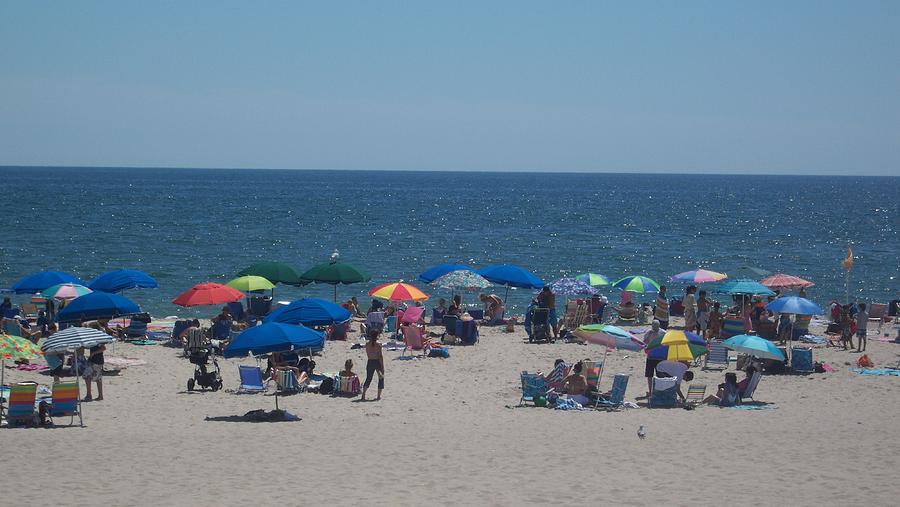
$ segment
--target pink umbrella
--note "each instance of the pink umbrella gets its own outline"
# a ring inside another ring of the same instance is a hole
[[[815,285],[814,283],[796,276],[781,273],[777,273],[760,281],[761,284],[767,287],[774,288],[792,289],[809,287]]]
[[[404,311],[404,313],[401,322],[406,323],[414,323],[418,322],[421,318],[424,312],[425,308],[423,307],[410,307]]]

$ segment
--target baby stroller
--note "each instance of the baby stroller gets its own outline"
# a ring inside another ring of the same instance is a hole
[[[213,391],[217,391],[222,388],[223,383],[218,363],[214,354],[212,354],[210,348],[192,349],[189,359],[192,364],[196,365],[193,377],[187,381],[187,391],[193,391],[196,385],[204,389],[210,389]],[[212,356],[213,371],[208,371],[207,366],[211,354]]]
[[[547,308],[532,308],[531,325],[531,332],[529,335],[529,342],[544,341],[555,342],[550,328],[549,317],[550,310]]]

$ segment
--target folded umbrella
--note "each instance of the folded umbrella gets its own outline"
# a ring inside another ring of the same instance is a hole
[[[576,336],[590,343],[605,346],[609,348],[636,351],[642,350],[644,346],[643,342],[637,339],[629,332],[616,326],[600,324],[591,324],[581,326],[573,332]]]

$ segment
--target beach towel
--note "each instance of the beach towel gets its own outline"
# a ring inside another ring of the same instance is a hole
[[[11,364],[6,366],[7,368],[12,369],[16,369],[22,371],[39,371],[44,370],[48,368],[48,366],[44,364]]]
[[[814,344],[823,345],[827,343],[825,338],[814,335],[809,334],[805,334],[798,339],[802,342]]]
[[[760,410],[773,409],[778,408],[773,405],[769,404],[744,404],[740,405],[736,405],[725,408],[729,408],[741,410]]]
[[[145,345],[157,345],[161,343],[160,341],[141,339],[137,339],[139,340],[127,340],[127,343],[134,345],[144,346]]]
[[[850,371],[863,375],[878,376],[900,376],[900,369],[886,368],[850,368]]]
[[[583,410],[582,405],[572,399],[562,398],[558,398],[555,407],[556,410]]]

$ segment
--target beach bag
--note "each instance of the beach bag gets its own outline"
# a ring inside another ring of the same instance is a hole
[[[429,357],[449,358],[449,349],[445,347],[435,347],[430,348]]]
[[[334,380],[330,377],[326,377],[322,382],[319,388],[319,394],[326,395],[330,395],[334,388]]]
[[[874,364],[868,356],[866,353],[857,360],[857,366],[861,368],[871,368],[875,366]]]

